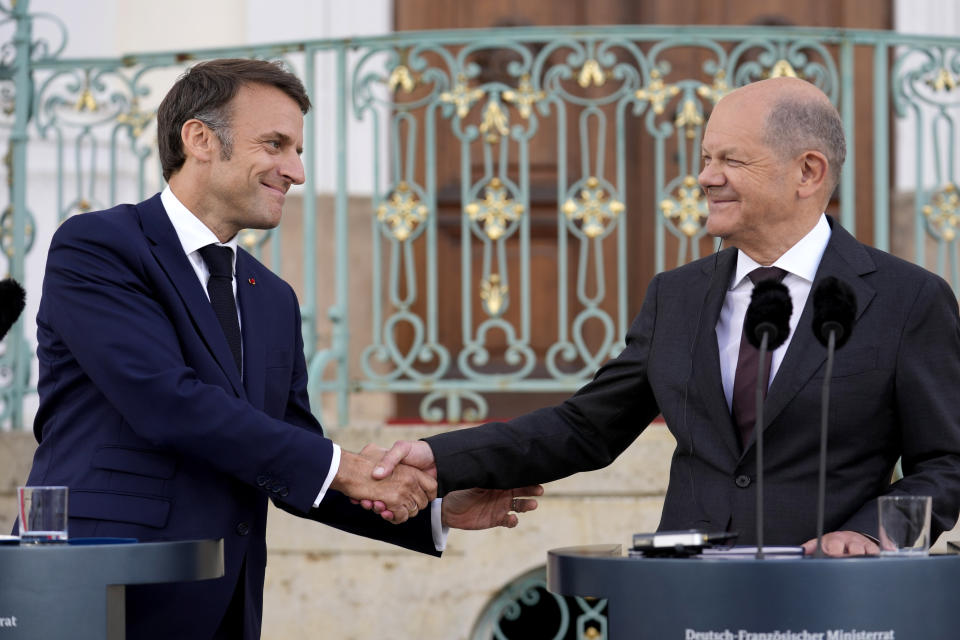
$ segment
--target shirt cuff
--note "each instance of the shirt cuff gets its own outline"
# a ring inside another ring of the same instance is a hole
[[[318,508],[338,471],[341,458],[341,449],[338,444],[332,442],[332,455],[329,470],[318,496],[313,504],[314,508]],[[433,536],[436,538],[436,534]]]
[[[431,502],[431,520],[433,539],[436,551],[441,552],[445,550],[449,531],[449,527],[443,525],[441,515],[442,498],[438,498]]]

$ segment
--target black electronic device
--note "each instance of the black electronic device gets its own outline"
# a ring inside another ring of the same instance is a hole
[[[722,543],[730,543],[736,539],[739,533],[726,531],[720,532],[711,532],[692,529],[690,530],[664,531],[652,533],[636,533],[633,537],[633,546],[628,555],[634,556],[653,557],[688,557],[700,554],[703,549]]]

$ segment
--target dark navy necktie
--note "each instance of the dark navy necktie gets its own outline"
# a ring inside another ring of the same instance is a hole
[[[210,271],[207,288],[211,304],[220,323],[233,356],[238,370],[242,372],[241,337],[236,304],[233,288],[233,250],[228,247],[211,244],[198,249],[199,253]]]
[[[739,430],[742,448],[746,447],[753,433],[756,416],[756,402],[755,398],[758,375],[758,366],[759,350],[752,345],[744,332],[741,337],[738,360],[735,373],[732,404],[732,413]],[[750,272],[748,276],[754,285],[762,281],[774,279],[780,282],[787,272],[777,267],[760,267]],[[768,349],[764,362],[762,391],[765,398],[767,390],[772,360],[772,351]]]

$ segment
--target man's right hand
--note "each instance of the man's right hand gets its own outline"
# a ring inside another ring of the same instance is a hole
[[[373,477],[377,479],[385,478],[391,474],[397,465],[401,463],[415,467],[435,478],[437,473],[433,451],[425,441],[397,441],[393,446],[380,460],[373,472]]]
[[[380,501],[392,514],[391,521],[395,523],[403,522],[415,515],[436,497],[437,487],[435,476],[408,465],[392,463],[389,472],[374,473],[375,463],[364,456],[343,450],[341,454],[340,466],[330,486],[334,489],[358,501]]]

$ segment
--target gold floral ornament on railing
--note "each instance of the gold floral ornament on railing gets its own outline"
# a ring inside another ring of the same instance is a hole
[[[620,215],[625,209],[624,204],[620,201],[608,196],[600,185],[599,180],[592,175],[587,180],[577,199],[568,199],[561,208],[570,221],[581,221],[581,229],[588,238],[595,238],[603,234],[606,230],[608,221],[612,221]]]
[[[704,122],[703,116],[699,111],[695,102],[691,99],[687,99],[683,104],[681,110],[679,110],[675,119],[675,125],[678,129],[682,127],[686,129],[686,138],[693,139],[696,134],[696,127],[701,126]]]
[[[723,96],[730,92],[730,88],[726,81],[726,72],[722,69],[716,72],[713,79],[713,83],[710,87],[703,85],[697,88],[697,94],[703,98],[712,100],[714,104],[720,100]]]
[[[392,69],[387,80],[387,86],[390,91],[396,91],[398,87],[406,93],[411,93],[419,83],[419,74],[413,74],[410,70],[408,65],[409,47],[398,51],[399,60],[397,65]]]
[[[487,142],[494,143],[502,136],[508,135],[507,116],[497,100],[489,100],[484,110],[482,121],[479,128],[480,132],[484,135]]]
[[[265,230],[247,229],[241,231],[238,238],[238,244],[250,253],[259,245],[264,242],[269,232]]]
[[[521,117],[525,119],[529,118],[532,112],[532,106],[547,96],[544,91],[534,91],[531,84],[529,75],[524,74],[520,79],[516,90],[510,89],[503,92],[503,99],[507,102],[515,105]]]
[[[484,91],[477,88],[472,89],[467,86],[465,77],[462,75],[458,75],[457,82],[451,91],[445,91],[440,94],[440,101],[455,104],[458,117],[463,118],[468,114],[473,103],[480,99],[484,96]]]
[[[152,121],[156,114],[156,111],[142,111],[139,106],[139,102],[135,97],[132,101],[128,111],[124,113],[119,113],[116,117],[117,123],[129,126],[131,138],[138,138],[142,133],[148,124]]]
[[[381,203],[377,208],[377,220],[389,226],[390,232],[397,241],[404,242],[409,238],[417,227],[428,218],[428,208],[421,203],[405,181],[400,181],[388,201]]]
[[[679,87],[672,85],[666,85],[663,80],[659,71],[655,69],[650,72],[651,81],[647,88],[638,89],[635,93],[637,99],[651,102],[653,112],[659,115],[663,113],[665,104],[669,99],[678,95],[680,91]]]
[[[928,78],[925,82],[935,91],[944,91],[949,92],[956,88],[957,84],[957,80],[946,68],[941,67],[937,72],[933,78]]]
[[[705,202],[701,197],[702,193],[695,177],[688,174],[683,180],[681,185],[677,190],[678,198],[665,198],[660,204],[660,208],[664,216],[671,221],[686,237],[693,237],[701,230],[703,222],[707,216],[707,210]]]
[[[786,77],[797,78],[798,74],[790,63],[785,59],[780,59],[773,66],[769,75],[770,78]]]
[[[74,110],[81,113],[84,112],[94,113],[99,110],[99,106],[90,89],[88,84],[85,85],[80,95],[74,105]]]
[[[496,241],[505,235],[508,224],[520,218],[524,212],[524,206],[509,198],[506,188],[500,179],[495,177],[490,182],[485,189],[485,196],[483,200],[471,202],[465,206],[464,210],[471,221],[479,221],[483,223],[483,230],[490,240]]]
[[[922,213],[927,219],[932,231],[946,242],[951,242],[956,239],[958,223],[960,223],[960,196],[956,187],[953,183],[949,183],[942,189],[934,193],[930,199],[930,203],[922,207]]]
[[[607,76],[597,61],[591,58],[586,61],[580,70],[578,77],[578,82],[579,86],[585,89],[593,84],[599,87],[606,83]]]
[[[494,273],[481,281],[480,296],[485,310],[491,317],[498,317],[505,311],[507,298],[508,286],[501,283],[499,274]]]

